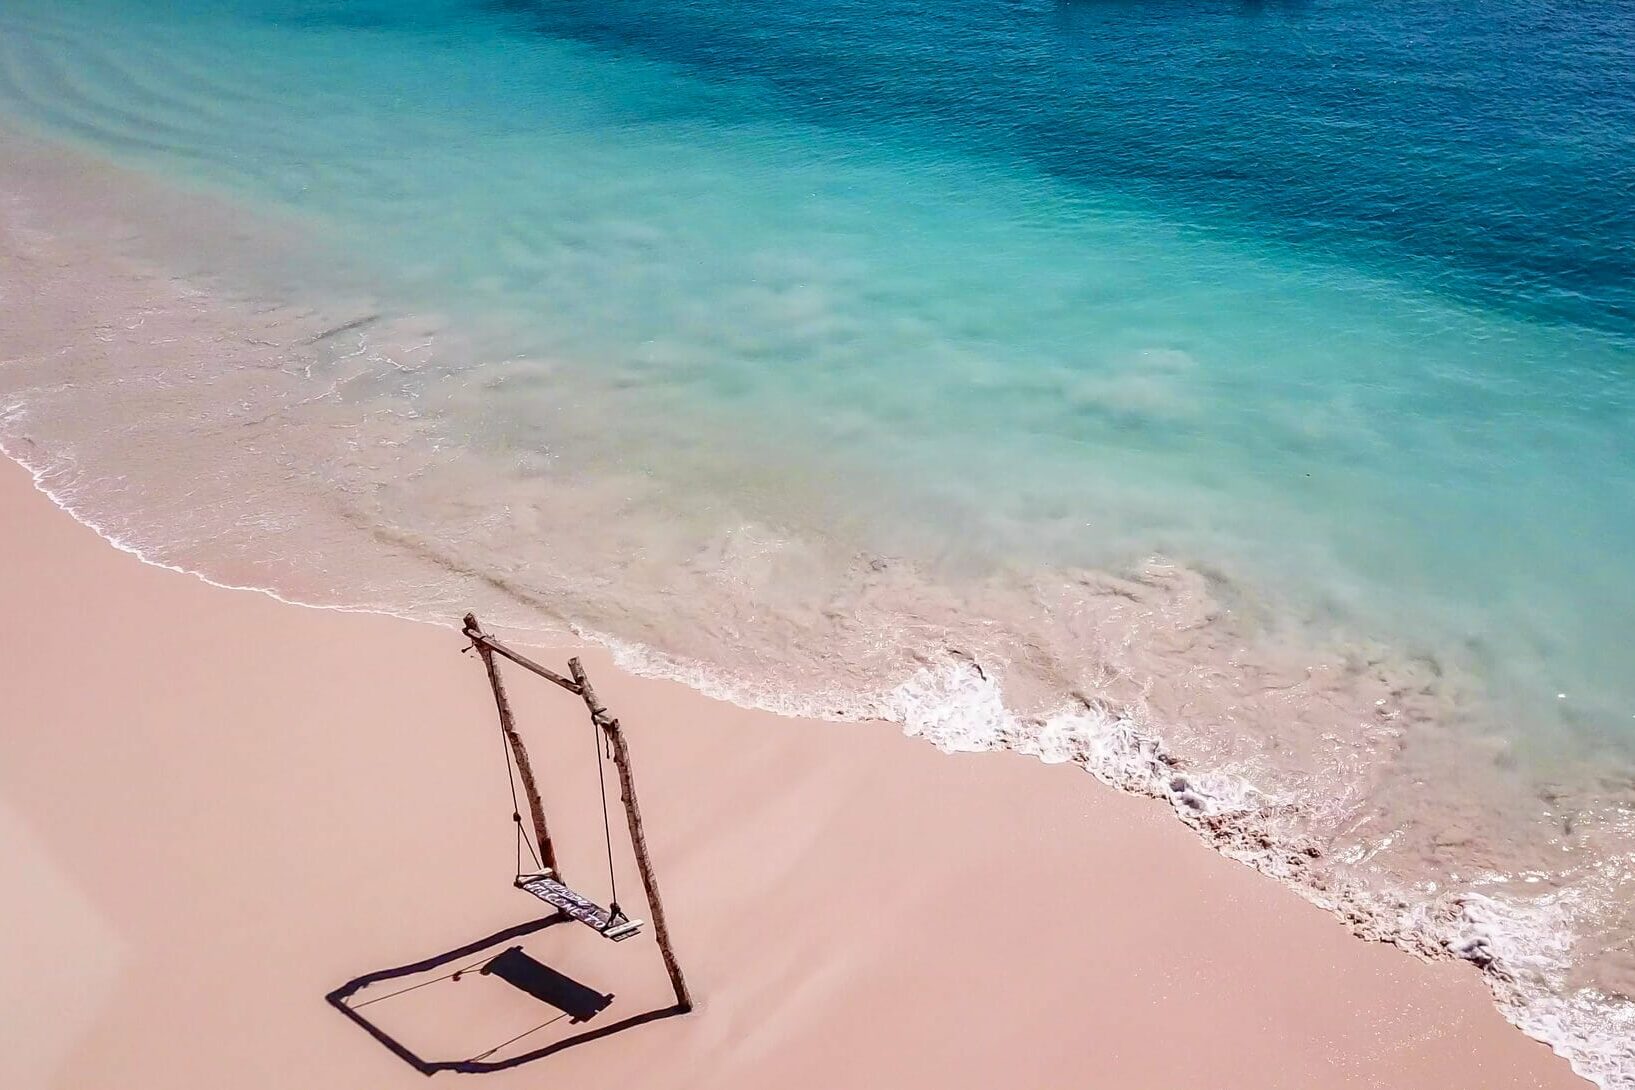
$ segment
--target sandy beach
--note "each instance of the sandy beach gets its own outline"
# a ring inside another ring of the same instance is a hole
[[[0,735],[0,1090],[375,1089],[463,1081],[631,1088],[1635,1088],[1635,429],[1635,148],[1630,6],[1285,4],[661,5],[265,0],[10,0],[0,11]],[[504,666],[569,888],[647,923],[616,943],[519,891],[525,823],[483,661],[459,629],[463,614],[559,673],[578,655],[630,741],[652,859],[695,1010],[675,1010],[644,859],[624,825],[618,776],[576,690]]]
[[[1393,948],[1363,942],[1291,892],[1211,852],[1158,803],[1117,794],[1078,770],[1006,754],[949,756],[886,725],[797,722],[719,704],[674,684],[624,676],[597,650],[580,650],[604,700],[625,723],[676,947],[699,1004],[694,1014],[641,1025],[484,1078],[485,1084],[596,1087],[1291,1087],[1581,1087],[1554,1054],[1504,1023],[1468,965],[1421,963]],[[22,1088],[381,1087],[421,1085],[422,1076],[324,1001],[326,994],[360,975],[438,955],[539,916],[539,904],[511,887],[514,844],[498,735],[482,669],[455,632],[385,617],[300,608],[144,564],[72,521],[8,462],[0,470],[6,560],[0,590],[10,627],[0,665],[0,847],[7,875],[0,1085]],[[590,729],[572,696],[508,674],[571,881],[605,897],[602,836]],[[483,1053],[553,1013],[490,977],[466,976],[369,1005],[367,1013],[419,1055],[460,1060]],[[666,1003],[665,980],[650,934],[618,945],[571,924],[519,939],[532,956],[615,998],[607,1023]],[[615,838],[622,900],[645,916],[625,840]],[[570,1034],[554,1024],[492,1055],[501,1059]],[[573,651],[529,651],[558,666]]]

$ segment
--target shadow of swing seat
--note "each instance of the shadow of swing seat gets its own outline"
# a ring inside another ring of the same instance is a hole
[[[527,955],[520,946],[513,946],[495,956],[480,969],[481,974],[495,976],[523,992],[561,1011],[569,1017],[570,1023],[582,1023],[594,1017],[610,1005],[614,997],[610,994],[603,994],[559,972]]]
[[[549,916],[514,926],[433,957],[356,977],[326,995],[327,1002],[399,1059],[424,1076],[446,1071],[468,1074],[493,1073],[526,1065],[563,1051],[694,1010],[692,1000],[669,939],[657,883],[648,853],[632,774],[629,747],[619,723],[600,702],[578,659],[569,659],[570,679],[539,665],[484,633],[473,614],[465,615],[463,633],[484,663],[499,719],[516,844],[515,886],[555,909]],[[587,708],[596,742],[597,774],[608,860],[609,903],[606,909],[561,882],[538,788],[498,670],[502,658],[578,696]],[[615,765],[631,846],[651,917],[654,939],[675,995],[674,1005],[638,1012],[499,1059],[494,1056],[566,1017],[580,1024],[610,1008],[614,999],[535,960],[516,945],[449,972],[449,966],[569,919],[584,924],[614,943],[643,932],[646,922],[627,918],[618,905],[605,762]],[[472,1057],[445,1059],[427,1058],[374,1022],[366,1007],[462,975],[480,968],[481,975],[492,976],[559,1011],[558,1015]],[[383,995],[351,1002],[363,988],[389,981],[402,981],[441,969],[442,976],[403,985]],[[523,797],[532,820],[532,839],[522,819]],[[523,871],[523,851],[533,858],[534,871]]]
[[[376,970],[353,979],[324,996],[328,1003],[392,1054],[424,1076],[446,1071],[465,1074],[489,1074],[524,1066],[578,1046],[611,1037],[641,1025],[685,1014],[690,1009],[679,1004],[643,1011],[608,1023],[601,1019],[595,1028],[584,1028],[570,1036],[497,1060],[492,1055],[560,1019],[571,1017],[574,1023],[590,1019],[593,996],[599,1012],[611,1008],[613,996],[606,997],[567,977],[569,988],[583,988],[591,996],[562,994],[560,1004],[554,1000],[557,973],[524,954],[521,961],[511,958],[498,964],[527,970],[536,965],[554,975],[545,978],[526,971],[515,974],[526,984],[518,988],[563,1013],[474,1057],[442,1059],[420,1056],[408,1042],[398,1040],[369,1017],[371,1004],[445,980],[458,979],[496,961],[508,951],[482,956],[485,952],[568,921],[573,919],[559,910],[539,919],[516,925],[434,956],[392,968]],[[429,972],[445,970],[475,956],[479,959],[468,967],[445,972],[435,980],[410,984],[374,999],[351,1002],[363,989],[390,981],[403,982]],[[503,982],[512,982],[495,972]]]

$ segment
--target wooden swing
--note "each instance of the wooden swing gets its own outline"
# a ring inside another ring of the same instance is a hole
[[[617,942],[638,934],[645,921],[627,919],[614,900],[609,909],[589,900],[555,879],[548,870],[536,873],[519,875],[514,882],[518,888],[530,893],[580,922],[590,926],[604,937]]]
[[[679,1006],[684,1012],[692,1008],[691,997],[672,949],[655,875],[649,858],[631,771],[629,749],[618,721],[600,704],[577,657],[569,660],[570,679],[562,676],[516,652],[484,633],[473,613],[465,615],[463,632],[483,660],[494,695],[505,752],[517,846],[517,863],[514,885],[616,943],[639,934],[646,921],[629,919],[618,905],[604,762],[610,759],[617,770],[628,831],[651,914],[654,933]],[[596,749],[609,877],[609,900],[607,908],[569,887],[562,878],[531,763],[517,730],[495,656],[502,657],[581,697],[589,711]],[[530,810],[533,837],[524,828],[517,790],[519,783]],[[535,866],[524,871],[523,852],[525,847]]]

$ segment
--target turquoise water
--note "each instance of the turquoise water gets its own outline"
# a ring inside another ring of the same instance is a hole
[[[916,604],[893,630],[877,595],[853,596],[857,556],[892,558],[952,595],[961,616],[1005,628],[993,654],[1026,647],[1042,685],[1187,661],[1171,646],[1161,658],[1102,661],[1107,629],[1081,651],[1049,594],[992,589],[1017,573],[1129,569],[1155,554],[1206,576],[1215,599],[1260,618],[1253,630],[1457,679],[1461,721],[1543,776],[1624,775],[1635,746],[1635,565],[1635,6],[1550,4],[1092,2],[936,6],[832,0],[800,6],[424,2],[10,3],[0,13],[0,110],[32,127],[180,184],[299,222],[316,241],[296,291],[327,283],[399,313],[437,315],[430,364],[376,374],[352,405],[413,404],[421,447],[504,465],[516,481],[641,481],[594,511],[627,516],[628,586],[565,590],[571,548],[549,519],[494,530],[477,499],[410,487],[383,455],[365,512],[439,543],[474,570],[505,556],[507,577],[568,620],[693,661],[821,659],[841,639],[812,618],[869,613],[858,647],[943,634],[946,615]],[[807,543],[781,568],[733,551],[749,538]],[[733,604],[711,614],[709,556],[731,565]],[[1586,814],[1611,804],[1599,787],[1580,800]]]
[[[1426,645],[1457,641],[1512,660],[1519,698],[1569,691],[1580,716],[1628,734],[1635,708],[1622,653],[1635,639],[1627,542],[1635,522],[1635,441],[1629,439],[1633,120],[1617,6],[1597,16],[1514,10],[1462,24],[1446,13],[1401,11],[1394,36],[1355,9],[1079,4],[939,18],[912,8],[739,13],[597,5],[595,12],[521,4],[191,4],[137,16],[129,5],[12,5],[4,56],[11,107],[97,145],[320,217],[338,247],[367,257],[394,292],[477,314],[518,350],[559,358],[631,390],[627,409],[648,423],[698,412],[737,432],[747,458],[796,443],[815,458],[842,447],[841,487],[873,491],[877,478],[978,552],[1102,564],[1155,549],[1278,583]],[[1540,30],[1587,51],[1579,66],[1544,61]],[[1526,67],[1494,83],[1476,62]]]

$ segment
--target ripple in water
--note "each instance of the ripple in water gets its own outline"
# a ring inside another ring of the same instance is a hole
[[[844,6],[756,14],[446,3],[181,5],[162,13],[20,2],[0,14],[0,107],[29,126],[148,171],[148,181],[7,136],[8,294],[0,437],[67,505],[149,558],[312,601],[450,618],[473,604],[517,627],[569,629],[610,641],[630,664],[780,710],[889,718],[949,749],[1018,748],[1165,799],[1204,836],[1347,917],[1359,932],[1480,966],[1509,1015],[1608,1086],[1632,1086],[1630,865],[1635,817],[1626,547],[1635,508],[1627,297],[1629,153],[1617,42],[1534,81],[1523,132],[1499,133],[1435,56],[1406,66],[1401,40],[1344,34],[1357,8],[1236,15],[1199,4],[1166,10],[1163,42],[1138,6],[1072,5],[1025,16],[974,12],[930,33],[909,10],[874,9],[865,50]],[[1514,66],[1512,10],[1466,42]],[[1270,49],[1296,55],[1277,79],[1244,85]],[[1406,114],[1367,76],[1369,63],[1401,77]],[[1570,207],[1556,198],[1588,167],[1603,181]],[[1145,73],[1108,66],[1105,40],[1145,60]],[[1411,155],[1382,145],[1413,119]],[[905,49],[931,74],[903,80]],[[1571,87],[1607,90],[1572,110]],[[1576,14],[1549,33],[1590,34]],[[913,41],[955,42],[928,60]]]

